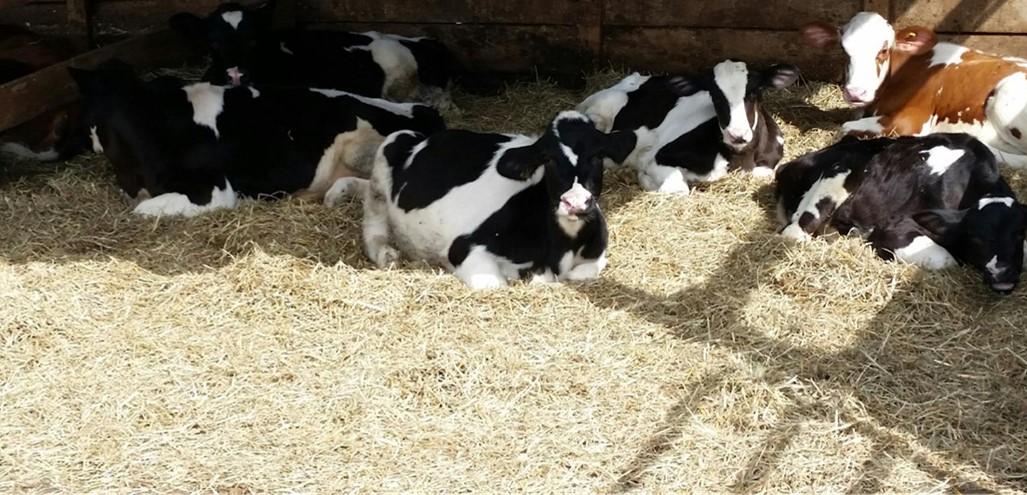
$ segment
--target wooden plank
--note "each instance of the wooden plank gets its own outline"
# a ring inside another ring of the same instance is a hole
[[[865,11],[876,12],[889,19],[893,17],[892,4],[892,0],[865,0],[863,10]]]
[[[379,1],[357,0],[298,0],[298,22],[336,22],[463,23],[498,24],[550,24],[563,25],[596,24],[600,17],[600,3],[587,0],[523,0],[519,1],[501,0],[399,0]]]
[[[174,14],[180,12],[189,12],[202,16],[211,13],[223,0],[97,0],[92,11],[92,18],[96,32],[105,34],[116,33],[132,33],[166,26],[169,18]],[[264,0],[240,0],[236,2],[245,5],[253,5],[262,4]]]
[[[895,15],[893,19],[896,26],[922,25],[941,31],[958,32],[1015,33],[1027,33],[1027,0],[894,0]]]
[[[594,60],[594,53],[590,47],[589,26],[520,26],[465,24],[387,24],[352,23],[348,24],[314,24],[303,26],[309,29],[336,29],[356,31],[375,30],[409,36],[428,36],[438,39],[447,45],[462,66],[472,71],[485,70],[507,72],[527,72],[539,68],[549,71],[569,74],[578,73],[591,67]]]
[[[174,64],[186,59],[189,54],[188,45],[177,35],[167,30],[161,30],[135,37],[80,55],[62,63],[51,66],[24,77],[0,86],[0,108],[5,109],[0,114],[0,130],[8,129],[31,119],[47,111],[57,108],[78,98],[76,86],[67,71],[67,67],[91,68],[111,58],[119,58],[140,68],[148,68],[166,64]]]
[[[63,0],[56,3],[35,3],[4,10],[0,16],[3,24],[24,26],[40,34],[62,34],[66,33],[67,9]]]
[[[863,8],[863,0],[838,0],[829,2],[782,0],[727,0],[705,1],[659,0],[639,0],[628,2],[608,2],[604,14],[605,24],[620,26],[670,26],[708,28],[714,27],[735,28],[794,29],[807,22],[821,20],[843,24]]]
[[[89,0],[67,0],[66,6],[67,10],[67,34],[72,43],[78,50],[83,51],[88,50],[92,44],[92,32],[90,20]]]
[[[606,27],[604,46],[607,58],[614,66],[653,72],[686,72],[706,69],[727,58],[737,58],[758,66],[784,62],[797,64],[807,79],[834,80],[839,77],[844,67],[845,59],[840,50],[823,52],[809,48],[802,44],[797,33],[788,31],[646,27]]]

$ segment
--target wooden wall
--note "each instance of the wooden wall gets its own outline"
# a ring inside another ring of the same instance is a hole
[[[836,78],[842,66],[839,52],[819,53],[800,44],[797,28],[806,21],[821,20],[842,23],[861,10],[876,10],[900,25],[918,24],[938,29],[944,39],[954,39],[985,50],[1027,57],[1027,0],[637,0],[633,1],[585,0],[277,0],[288,12],[289,21],[301,26],[332,29],[371,30],[437,37],[448,44],[468,68],[510,71],[576,72],[604,65],[655,71],[682,71],[710,65],[729,56],[761,64],[786,61],[798,64],[810,78]],[[163,24],[170,14],[179,11],[207,12],[220,0],[90,0],[89,18],[95,32],[101,36],[138,31],[148,26]],[[28,5],[0,11],[0,22],[28,22],[39,28],[58,32],[67,28],[68,4],[81,0],[28,0]],[[242,0],[250,4],[261,0]]]
[[[809,78],[836,78],[842,69],[841,54],[836,51],[821,53],[801,45],[796,29],[812,19],[843,23],[860,10],[875,10],[902,25],[918,24],[938,29],[944,39],[954,39],[985,50],[1027,56],[1027,0],[642,0],[630,1],[460,0],[297,0],[297,21],[302,25],[344,29],[373,29],[435,36],[453,46],[469,66],[516,70],[560,67],[572,71],[604,64],[651,71],[682,71],[711,65],[729,56],[760,64],[789,61],[800,66]]]

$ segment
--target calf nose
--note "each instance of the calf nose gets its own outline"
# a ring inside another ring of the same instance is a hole
[[[242,82],[243,74],[237,67],[233,67],[226,70],[229,81],[232,86],[239,86]]]
[[[848,101],[864,101],[868,93],[865,89],[856,87],[846,87],[844,91],[844,95]]]
[[[751,134],[747,133],[741,133],[730,130],[726,130],[725,133],[726,140],[728,144],[739,145],[743,145],[747,143],[751,140]]]

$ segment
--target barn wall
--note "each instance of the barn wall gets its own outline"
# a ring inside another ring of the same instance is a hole
[[[796,30],[807,21],[820,20],[843,23],[860,10],[875,10],[902,25],[925,25],[939,30],[942,39],[958,41],[986,50],[1027,56],[1027,0],[752,0],[663,0],[609,1],[565,0],[561,1],[525,0],[516,3],[505,0],[297,0],[296,21],[301,25],[325,28],[390,31],[413,35],[429,35],[446,41],[469,67],[509,70],[547,69],[585,70],[598,64],[653,71],[681,71],[705,67],[730,56],[761,64],[789,61],[800,66],[809,78],[836,78],[844,62],[838,52],[821,53],[801,45]]]
[[[573,73],[603,64],[652,71],[681,71],[706,66],[730,56],[761,64],[786,61],[798,64],[810,78],[836,78],[843,62],[839,52],[819,53],[800,44],[796,28],[811,20],[843,22],[860,10],[875,10],[903,25],[921,24],[939,30],[943,39],[956,40],[984,50],[1027,56],[1027,0],[672,0],[611,1],[607,0],[315,0],[277,0],[289,22],[305,27],[380,31],[437,37],[448,44],[468,68],[513,71],[540,70]],[[90,16],[95,32],[101,36],[135,32],[150,26],[161,25],[176,11],[208,12],[220,0],[91,0]],[[66,0],[31,0],[29,5],[0,12],[3,22],[30,23],[41,30],[59,32],[67,26]],[[241,0],[245,3],[257,3],[261,0]]]

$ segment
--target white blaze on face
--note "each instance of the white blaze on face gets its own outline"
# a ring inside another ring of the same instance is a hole
[[[735,145],[734,138],[745,141],[737,144],[746,144],[752,140],[754,123],[749,122],[745,106],[745,97],[748,80],[748,73],[746,64],[742,62],[724,61],[714,67],[714,80],[716,85],[726,98],[730,113],[729,125],[723,130],[726,144]]]
[[[567,191],[560,196],[560,204],[556,212],[562,216],[576,215],[587,209],[588,203],[592,198],[592,194],[575,179],[573,186]]]
[[[104,149],[98,137],[97,130],[97,126],[91,126],[90,129],[90,136],[92,144],[92,148],[94,152],[99,153],[103,153]]]
[[[874,100],[877,91],[888,72],[890,61],[890,56],[884,60],[879,71],[877,57],[882,49],[890,49],[894,44],[895,32],[891,25],[880,15],[872,12],[861,12],[852,18],[843,29],[841,45],[850,58],[847,74],[846,91],[863,103],[868,103]]]
[[[1005,266],[999,266],[997,255],[996,255],[987,263],[986,268],[990,274],[994,277],[996,277],[1006,271]]]
[[[237,29],[243,18],[243,11],[227,11],[229,12],[224,12],[221,16],[224,21],[232,27],[232,29]]]
[[[571,148],[564,144],[560,142],[560,148],[565,156],[569,161],[571,165],[576,167],[578,163],[578,157]]]

